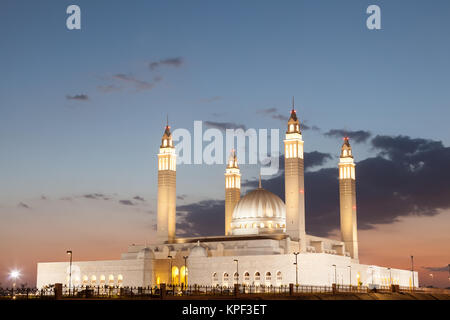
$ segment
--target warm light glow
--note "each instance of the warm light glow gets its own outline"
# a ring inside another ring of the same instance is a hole
[[[20,277],[20,271],[18,270],[15,270],[11,271],[9,275],[10,275],[10,277],[14,279],[14,280]]]

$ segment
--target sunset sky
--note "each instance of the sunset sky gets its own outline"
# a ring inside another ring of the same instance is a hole
[[[131,243],[150,243],[155,239],[157,176],[156,157],[168,114],[172,129],[183,128],[192,132],[195,119],[203,121],[204,128],[280,129],[280,146],[291,105],[291,97],[295,96],[297,114],[302,122],[305,145],[305,183],[307,233],[338,238],[339,216],[337,165],[343,135],[349,135],[357,165],[357,191],[360,263],[409,269],[412,254],[421,285],[449,287],[450,239],[450,138],[448,120],[450,116],[450,2],[446,0],[424,1],[307,0],[259,1],[33,1],[6,0],[0,3],[0,151],[0,286],[11,286],[7,273],[16,268],[23,274],[20,283],[36,284],[36,262],[66,260],[66,250],[73,250],[75,260],[118,259]],[[179,236],[223,234],[224,212],[224,165],[178,165],[177,174],[177,207]],[[263,177],[263,187],[284,198],[282,157],[278,174]],[[243,194],[256,186],[260,165],[244,165],[240,166],[244,184]],[[81,30],[67,30],[65,9],[73,3],[81,7]],[[382,30],[368,30],[366,9],[371,3],[381,6]]]

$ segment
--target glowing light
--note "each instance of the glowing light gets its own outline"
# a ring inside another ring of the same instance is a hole
[[[20,277],[20,271],[18,270],[12,270],[9,275],[10,275],[11,278],[16,279]]]

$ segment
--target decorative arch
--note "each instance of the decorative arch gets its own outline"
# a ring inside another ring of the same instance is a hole
[[[188,268],[184,266],[183,265],[180,269],[180,280],[181,284],[187,284],[188,282]]]
[[[178,267],[174,266],[172,268],[172,284],[176,285],[180,284],[180,273]]]

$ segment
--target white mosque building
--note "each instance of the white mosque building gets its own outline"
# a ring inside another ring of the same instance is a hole
[[[335,240],[306,234],[305,224],[304,171],[303,144],[300,123],[293,107],[288,123],[284,142],[285,162],[285,201],[260,186],[242,197],[240,189],[241,176],[236,154],[232,153],[225,169],[225,235],[208,237],[176,238],[176,154],[169,125],[164,129],[158,160],[157,242],[151,245],[131,245],[127,252],[122,254],[120,260],[94,261],[74,261],[70,270],[69,261],[37,263],[37,288],[56,283],[69,284],[70,278],[74,287],[88,285],[92,286],[105,285],[143,287],[158,285],[162,283],[217,286],[231,286],[236,283],[258,286],[278,286],[291,284],[330,286],[334,283],[345,285],[383,285],[396,284],[407,287],[418,286],[418,274],[409,270],[403,270],[359,263],[358,250],[355,180],[355,165],[351,147],[347,137],[342,145],[339,164],[340,219],[341,239]]]

